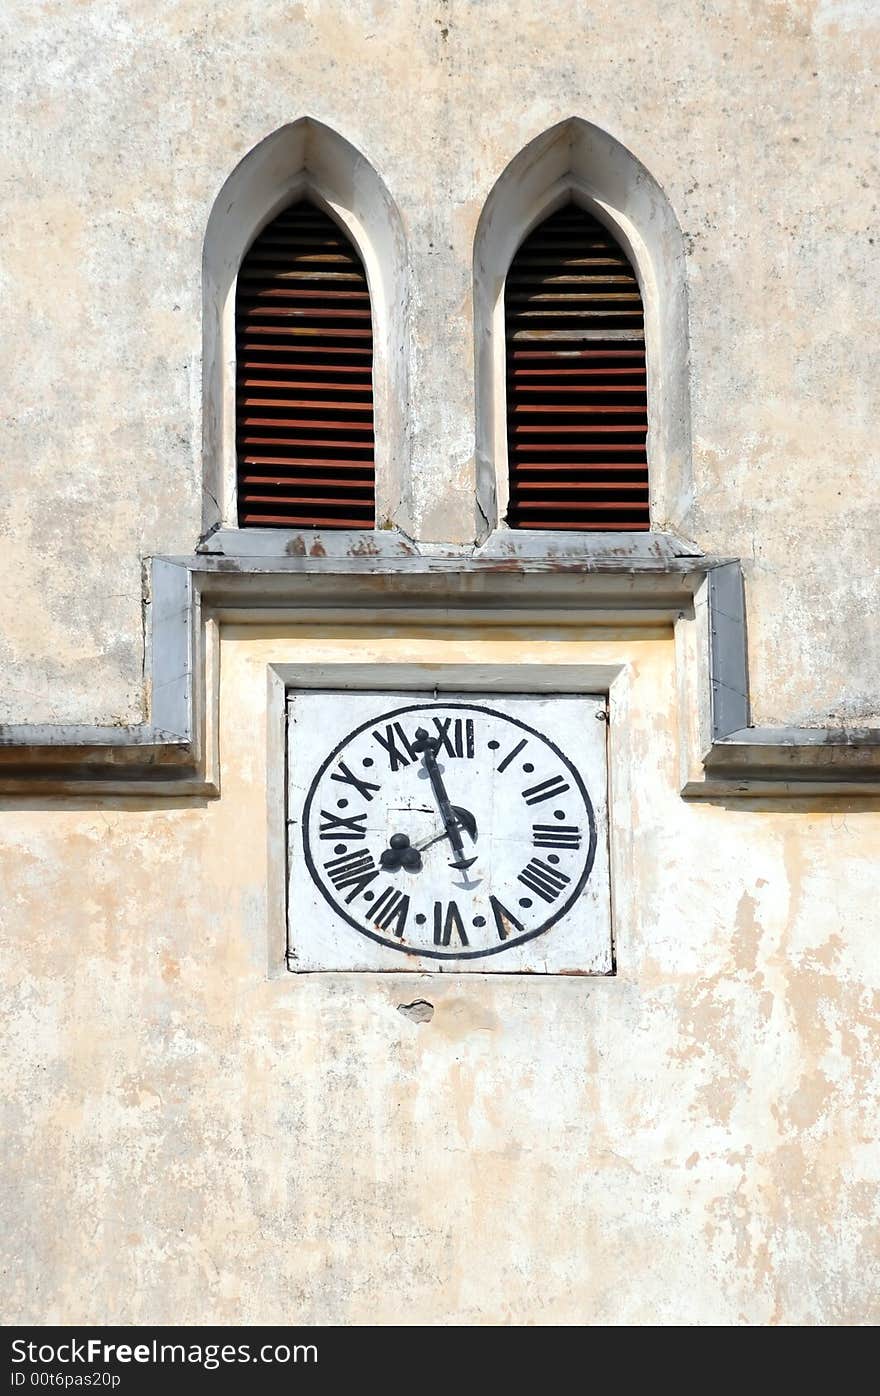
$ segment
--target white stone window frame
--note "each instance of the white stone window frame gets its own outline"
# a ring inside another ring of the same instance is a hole
[[[216,197],[207,225],[203,253],[203,485],[202,540],[222,529],[225,552],[233,555],[284,554],[283,530],[239,528],[237,502],[235,304],[238,273],[244,256],[260,232],[287,206],[306,196],[344,229],[362,259],[369,287],[373,329],[373,392],[375,435],[376,527],[382,527],[395,517],[408,474],[406,410],[408,402],[407,254],[401,219],[393,199],[372,165],[356,148],[324,124],[306,116],[269,134],[239,162]]]
[[[516,252],[530,232],[571,199],[607,227],[628,256],[637,278],[644,308],[648,403],[648,456],[651,530],[675,532],[685,527],[693,496],[691,445],[687,297],[684,240],[671,203],[656,180],[619,140],[576,116],[537,136],[512,159],[492,188],[481,215],[474,242],[474,297],[476,400],[476,487],[483,537],[496,530],[504,531],[509,492],[504,294],[507,274]]]

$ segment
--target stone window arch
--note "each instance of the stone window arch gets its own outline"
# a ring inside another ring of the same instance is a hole
[[[203,537],[223,528],[228,550],[236,550],[235,534],[239,532],[237,452],[236,304],[239,269],[260,235],[282,213],[305,202],[334,223],[355,250],[366,278],[373,329],[372,385],[375,438],[375,522],[378,527],[392,516],[408,469],[405,406],[407,402],[407,260],[404,233],[395,203],[372,165],[349,142],[322,123],[306,116],[271,133],[246,155],[225,182],[214,203],[206,229],[203,260]],[[272,526],[266,549],[284,552],[283,526]],[[240,530],[242,552],[254,549],[254,529]]]
[[[507,274],[519,249],[538,227],[563,208],[575,206],[608,232],[634,271],[643,308],[647,393],[647,454],[651,529],[676,531],[685,527],[692,499],[687,308],[684,243],[675,214],[665,194],[647,170],[618,140],[576,116],[535,137],[506,167],[491,190],[479,220],[474,247],[474,291],[476,363],[476,463],[478,512],[486,530],[505,525],[511,504],[505,300]],[[514,520],[517,527],[527,527],[520,512]]]
[[[352,242],[327,211],[307,197],[296,200],[268,223],[245,254],[238,273],[236,296],[237,462],[237,510],[239,527],[318,527],[366,529],[375,527],[374,423],[372,370],[373,342],[370,294],[363,264]]]

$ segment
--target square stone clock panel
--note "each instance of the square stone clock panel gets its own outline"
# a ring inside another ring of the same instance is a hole
[[[605,700],[590,696],[502,695],[308,691],[288,699],[288,963],[296,971],[396,971],[608,974],[613,970],[607,829]]]

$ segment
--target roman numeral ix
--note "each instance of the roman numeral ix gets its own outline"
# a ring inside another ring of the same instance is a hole
[[[579,826],[565,825],[534,824],[532,828],[533,844],[537,847],[558,848],[563,849],[568,848],[579,849],[582,837]]]
[[[561,775],[556,775],[522,791],[523,797],[528,805],[540,803],[562,794],[570,788],[568,784]]]
[[[536,857],[531,860],[526,867],[518,876],[518,880],[548,903],[553,902],[571,880],[568,876]]]

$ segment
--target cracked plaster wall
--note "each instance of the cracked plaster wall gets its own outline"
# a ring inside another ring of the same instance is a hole
[[[7,1320],[68,1323],[324,1322],[328,1323],[869,1324],[880,1320],[877,1118],[880,1048],[876,905],[880,904],[877,802],[832,800],[690,804],[678,797],[673,641],[668,631],[436,628],[348,626],[225,627],[221,644],[220,718],[223,794],[218,801],[6,801],[0,818],[3,944],[4,1177],[8,1191],[0,1246]],[[611,841],[618,971],[614,978],[423,975],[270,975],[267,927],[266,674],[267,664],[544,662],[624,665],[610,730]]]

